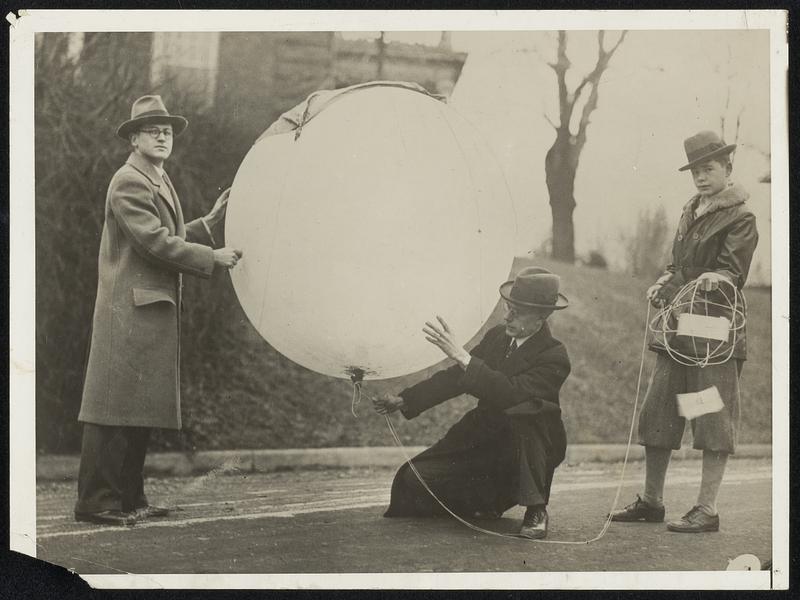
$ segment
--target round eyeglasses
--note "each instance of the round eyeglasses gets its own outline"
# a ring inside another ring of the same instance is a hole
[[[173,136],[173,132],[171,128],[163,128],[153,127],[151,128],[143,128],[139,130],[141,133],[145,133],[149,135],[154,139],[156,139],[163,134],[165,138],[170,138]]]

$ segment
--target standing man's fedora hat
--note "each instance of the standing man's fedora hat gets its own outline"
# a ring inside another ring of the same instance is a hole
[[[127,140],[130,135],[143,125],[150,123],[162,123],[166,122],[171,124],[173,128],[173,132],[175,136],[180,135],[188,125],[188,121],[183,116],[177,115],[170,115],[165,106],[160,95],[147,95],[139,98],[133,103],[131,110],[131,118],[120,125],[117,130],[117,135],[123,139]]]
[[[546,269],[541,267],[528,267],[521,270],[516,276],[514,280],[507,281],[500,286],[500,294],[504,299],[513,304],[527,307],[542,308],[557,310],[567,308],[569,304],[568,300],[563,294],[559,293],[560,277]]]
[[[736,148],[736,144],[726,144],[717,134],[712,131],[702,131],[688,138],[684,142],[684,146],[688,163],[677,170],[684,171],[690,169],[696,165],[716,157],[731,153]]]

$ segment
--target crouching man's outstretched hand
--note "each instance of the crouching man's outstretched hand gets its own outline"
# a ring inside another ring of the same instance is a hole
[[[378,413],[382,415],[387,415],[395,412],[400,409],[404,408],[404,401],[402,397],[387,393],[385,393],[380,396],[372,399],[373,408]]]

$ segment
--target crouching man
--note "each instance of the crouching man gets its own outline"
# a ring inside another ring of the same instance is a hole
[[[387,394],[373,400],[375,410],[382,415],[400,410],[407,420],[434,406],[465,393],[478,398],[478,404],[450,429],[442,439],[411,461],[431,491],[454,513],[469,518],[498,518],[515,504],[527,506],[519,535],[534,539],[546,538],[548,523],[547,505],[554,471],[566,454],[566,438],[559,405],[559,391],[571,369],[565,346],[552,337],[546,321],[552,312],[568,307],[567,299],[559,292],[560,277],[542,268],[529,266],[499,288],[506,305],[505,323],[490,330],[471,353],[467,352],[441,317],[436,324],[429,321],[424,329],[427,340],[458,363],[395,395]],[[433,516],[447,513],[421,483],[408,464],[404,464],[395,476],[386,517]]]

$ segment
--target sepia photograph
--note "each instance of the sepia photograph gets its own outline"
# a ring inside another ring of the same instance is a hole
[[[10,344],[10,549],[76,574],[97,588],[441,589],[785,589],[788,585],[789,450],[787,17],[783,11],[236,12],[110,11],[23,11],[11,15]]]

